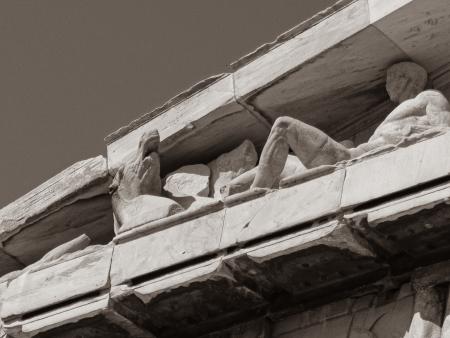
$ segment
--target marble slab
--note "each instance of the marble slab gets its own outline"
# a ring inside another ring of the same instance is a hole
[[[259,198],[235,205],[226,209],[224,230],[220,246],[225,248],[237,245],[309,222],[317,220],[331,214],[336,213],[339,209],[345,174],[345,170],[339,169],[330,174],[314,178],[306,182],[276,191]]]
[[[1,309],[0,316],[3,319],[7,319],[25,315],[79,297],[107,288],[109,285],[109,273],[113,248],[111,246],[100,247],[94,251],[87,251],[87,255],[82,252],[69,255],[70,259],[63,259],[43,265],[39,265],[16,278],[10,281],[6,290],[3,295],[4,303]]]
[[[409,56],[411,59],[420,64],[432,73],[449,64],[450,56],[450,40],[449,36],[450,30],[450,8],[447,0],[435,0],[431,1],[413,0],[395,0],[391,1],[375,0],[368,0],[371,16],[371,22]]]
[[[116,244],[114,251],[111,273],[111,281],[112,285],[117,285],[141,276],[156,272],[190,260],[213,254],[219,250],[220,239],[222,234],[224,211],[220,210],[180,223],[176,223],[165,229],[149,234],[143,234],[137,238],[133,238],[129,240],[125,239],[121,242]]]
[[[450,172],[450,149],[448,145],[450,141],[450,132],[404,147],[400,147],[389,152],[380,154],[371,158],[367,158],[346,167],[346,176],[343,191],[341,207],[348,208],[354,206],[399,192],[405,189],[416,187],[421,184],[448,176]]]

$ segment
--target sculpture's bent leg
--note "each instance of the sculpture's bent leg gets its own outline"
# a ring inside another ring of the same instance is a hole
[[[282,171],[286,161],[290,147],[295,154],[306,168],[311,168],[323,165],[333,164],[339,161],[350,159],[350,151],[346,147],[330,138],[327,134],[314,127],[292,118],[288,117],[280,117],[274,123],[267,141],[263,149],[255,179],[251,188],[271,188],[280,175]]]

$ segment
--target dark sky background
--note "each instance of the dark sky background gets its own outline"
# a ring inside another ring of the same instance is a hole
[[[116,0],[1,0],[0,6],[0,148],[2,160],[0,164],[0,207],[9,203],[76,161],[105,153],[106,148],[103,139],[108,134],[155,107],[196,82],[214,74],[228,71],[228,64],[335,2],[331,0],[163,0],[156,1]]]

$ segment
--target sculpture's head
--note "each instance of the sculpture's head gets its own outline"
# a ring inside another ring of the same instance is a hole
[[[415,97],[425,89],[428,79],[427,71],[422,67],[415,63],[411,62],[400,62],[390,67],[387,72],[386,88],[391,100],[396,103],[400,103],[404,101]]]

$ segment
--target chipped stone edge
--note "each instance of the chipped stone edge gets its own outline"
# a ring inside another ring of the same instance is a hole
[[[193,283],[209,281],[215,278],[225,278],[235,282],[234,276],[224,263],[223,260],[223,256],[209,261],[182,269],[162,276],[156,279],[151,280],[132,286],[121,285],[113,287],[111,295],[113,299],[121,299],[130,295],[133,294],[140,299],[143,303],[147,304],[158,295],[169,292],[180,287],[187,287]],[[169,280],[173,280],[176,282],[167,284]]]
[[[444,184],[425,191],[421,191],[417,193],[408,195],[368,209],[344,215],[344,219],[351,221],[358,227],[359,227],[362,220],[365,219],[370,227],[376,226],[378,224],[390,221],[395,221],[402,217],[415,214],[424,210],[431,209],[440,204],[450,204],[450,183],[446,183]],[[408,202],[423,197],[435,194],[449,189],[448,197],[438,197],[434,200],[424,204],[408,206]],[[389,215],[377,218],[370,218],[371,214],[380,210],[386,209],[400,207],[396,209]],[[401,204],[405,204],[405,208],[401,208]]]
[[[115,237],[112,241],[116,244],[122,243],[144,235],[148,235],[155,232],[158,232],[177,225],[191,220],[197,218],[222,210],[224,206],[223,202],[219,200],[212,202],[193,210],[188,210],[160,219],[147,223],[137,225],[129,228]]]
[[[106,310],[109,300],[109,293],[107,292],[94,298],[91,298],[87,300],[82,300],[41,314],[28,319],[18,319],[4,322],[4,327],[7,334],[22,333],[23,327],[25,326],[29,326],[27,333],[30,337],[42,332],[44,332],[61,326],[65,324],[74,323],[86,318],[91,318]],[[47,326],[39,325],[37,322],[48,319],[54,316],[63,316],[67,317],[61,321],[55,322]],[[90,306],[94,306],[97,307],[86,313],[73,315],[72,312],[84,307],[88,307]]]
[[[338,221],[333,221],[316,227],[303,230],[287,236],[273,240],[255,247],[243,250],[236,255],[246,254],[252,260],[258,263],[262,263],[270,259],[286,255],[319,245],[324,245],[342,250],[347,250],[361,256],[370,257],[376,257],[375,253],[371,250],[369,246],[364,246],[352,233],[349,227]],[[302,244],[301,237],[307,234],[315,236]],[[274,253],[273,248],[284,243],[287,245],[283,251],[278,247]],[[299,240],[298,244],[287,242],[292,240]],[[350,238],[353,240],[348,240]]]
[[[315,179],[324,176],[328,175],[338,170],[343,168],[342,164],[338,165],[324,165],[317,167],[295,174],[284,179],[280,181],[280,188],[286,188],[301,184]]]

